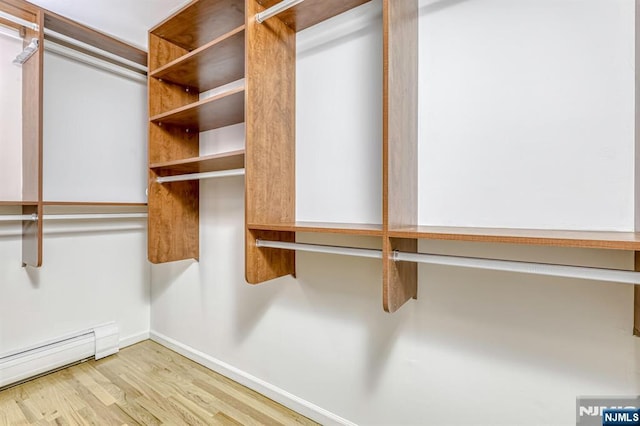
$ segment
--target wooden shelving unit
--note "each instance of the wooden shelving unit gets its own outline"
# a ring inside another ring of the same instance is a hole
[[[248,229],[256,231],[300,232],[311,233],[322,233],[367,236],[381,237],[383,234],[382,225],[350,223],[337,223],[329,222],[325,223],[319,222],[293,222],[291,223],[252,224],[247,224]]]
[[[199,155],[199,133],[239,123],[245,122],[245,87],[237,87],[204,99],[200,99],[202,93],[242,79],[245,73],[245,0],[195,0],[149,31],[149,200],[149,261],[159,263],[188,259],[199,259],[199,182],[195,180],[166,183],[157,183],[159,177],[243,168],[245,157],[243,151],[206,156]]]

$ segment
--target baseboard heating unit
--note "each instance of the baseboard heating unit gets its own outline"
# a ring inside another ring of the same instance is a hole
[[[75,363],[92,358],[100,359],[118,352],[119,348],[119,330],[114,321],[91,329],[71,334],[27,348],[5,354],[0,354],[0,389]]]

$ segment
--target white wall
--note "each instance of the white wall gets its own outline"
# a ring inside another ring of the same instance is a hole
[[[147,338],[150,326],[150,274],[146,250],[146,225],[145,220],[44,222],[43,266],[39,269],[22,267],[21,223],[0,222],[0,354],[16,350],[110,321],[116,321],[124,344]],[[144,83],[134,83],[89,66],[55,56],[47,52],[45,56],[44,155],[45,198],[56,201],[124,201],[145,202],[146,126],[146,92]],[[0,155],[0,188],[17,188],[15,199],[21,199],[21,140],[4,139],[4,130],[20,124],[20,84],[12,77],[19,68],[4,59],[0,66],[3,112],[8,104],[19,114],[0,114],[0,127],[3,137],[0,141],[0,153],[18,151],[11,158]],[[46,213],[82,213],[79,207],[56,208],[48,207]],[[0,207],[0,214],[20,214],[20,208]],[[10,197],[0,190],[0,201]],[[13,90],[14,84],[18,91],[4,91],[5,86]],[[16,166],[4,168],[5,162]]]
[[[199,351],[212,362],[221,361],[337,415],[360,424],[511,425],[575,425],[575,397],[581,395],[634,395],[640,393],[640,344],[631,334],[633,293],[632,286],[442,267],[419,267],[419,297],[391,316],[381,311],[381,266],[379,261],[305,253],[297,254],[297,279],[285,278],[251,288],[244,281],[243,225],[244,191],[241,177],[201,183],[201,261],[152,266],[152,333],[187,350]],[[460,0],[421,3],[420,169],[421,223],[537,227],[545,226],[627,230],[633,226],[634,176],[633,103],[633,1],[609,1]],[[379,100],[368,88],[380,85],[380,1],[362,8],[299,35],[297,182],[298,215],[308,220],[376,220],[379,216],[379,140],[365,140],[379,134]],[[432,242],[421,242],[421,251],[622,268],[632,267],[632,254],[623,252]],[[299,240],[376,246],[375,239],[299,235]],[[208,136],[222,145],[236,145],[239,130]],[[335,171],[341,178],[337,184],[325,175]],[[325,189],[327,183],[340,190],[337,195]],[[369,73],[350,73],[350,69],[369,69]],[[325,167],[316,171],[318,157]]]
[[[0,134],[0,183],[0,200],[22,200],[22,151],[21,147],[22,129],[22,73],[21,68],[11,63],[22,50],[22,41],[0,33],[0,118],[2,125],[2,130]],[[10,34],[14,32],[6,31]]]

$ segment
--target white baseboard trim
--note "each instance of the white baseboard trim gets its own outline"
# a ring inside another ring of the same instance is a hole
[[[119,344],[120,349],[139,343],[146,340],[150,339],[150,331],[144,331],[144,332],[121,338]]]
[[[337,425],[356,426],[355,424],[322,408],[258,378],[213,357],[152,330],[149,337],[154,341],[190,359],[251,389],[323,425]]]

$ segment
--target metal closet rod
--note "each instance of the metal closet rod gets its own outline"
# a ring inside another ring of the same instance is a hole
[[[540,263],[454,256],[417,253],[410,253],[395,251],[391,260],[421,263],[512,272],[589,280],[593,280],[640,285],[640,272],[598,268],[548,264]],[[302,251],[344,255],[382,259],[382,250],[368,249],[286,242],[268,241],[258,239],[255,243],[257,247],[275,248]]]
[[[229,170],[213,172],[209,172],[189,174],[172,176],[160,177],[156,179],[157,183],[162,183],[177,182],[194,180],[205,179],[209,179],[226,177],[235,176],[241,176],[245,175],[245,169],[235,169],[233,170]]]
[[[148,213],[87,213],[85,214],[47,214],[42,217],[43,220],[85,220],[108,219],[139,219],[148,217]],[[38,215],[34,213],[30,215],[0,215],[0,222],[23,221],[38,221]]]
[[[23,19],[6,12],[0,11],[0,18],[2,18],[9,21],[14,23],[31,29],[35,31],[39,31],[39,27],[38,24]]]
[[[305,0],[284,0],[279,3],[257,14],[256,15],[256,22],[261,23],[268,19],[285,11],[286,10],[303,2]]]

